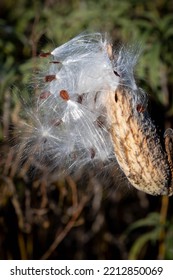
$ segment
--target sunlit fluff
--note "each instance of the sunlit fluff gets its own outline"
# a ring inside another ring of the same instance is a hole
[[[135,82],[133,76],[133,68],[136,61],[136,54],[122,48],[113,52],[111,43],[107,36],[99,33],[93,34],[83,34],[78,36],[49,53],[42,53],[40,57],[50,57],[50,62],[47,69],[41,75],[40,93],[36,101],[36,108],[28,114],[30,119],[25,126],[25,132],[22,136],[22,141],[24,148],[24,158],[32,156],[37,163],[46,165],[50,171],[57,168],[67,170],[78,168],[88,163],[95,164],[98,160],[103,162],[109,160],[113,153],[113,149],[112,142],[109,131],[109,125],[110,121],[105,112],[105,104],[110,91],[115,91],[119,84],[123,82],[125,86],[136,88]]]

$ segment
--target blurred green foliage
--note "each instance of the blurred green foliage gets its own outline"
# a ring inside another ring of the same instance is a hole
[[[167,231],[167,233],[165,237],[165,244],[166,248],[165,257],[167,259],[173,259],[173,239],[172,241],[173,229],[172,222],[168,221],[163,225],[160,221],[160,216],[158,212],[151,212],[145,218],[138,220],[128,227],[127,232],[126,230],[126,235],[128,235],[133,231],[137,229],[143,229],[143,233],[135,240],[131,247],[129,251],[129,259],[134,259],[132,260],[138,259],[145,247],[148,246],[156,245],[159,241],[162,230]],[[147,227],[148,231],[145,231]]]
[[[162,108],[163,115],[155,117],[159,119],[162,118],[165,126],[173,126],[173,11],[173,1],[169,0],[158,0],[154,1],[138,0],[87,0],[43,0],[45,1],[37,0],[0,0],[0,55],[0,113],[1,117],[0,136],[1,143],[4,140],[3,136],[9,136],[7,132],[17,113],[17,97],[11,93],[19,90],[21,94],[26,96],[33,93],[28,92],[30,80],[33,72],[37,70],[39,63],[37,56],[42,50],[49,51],[85,30],[92,32],[96,31],[107,32],[111,37],[115,45],[120,43],[127,44],[139,44],[143,50],[136,69],[136,75],[139,85],[145,89],[148,93],[150,98],[155,100]],[[160,238],[160,232],[163,227],[166,232],[164,240],[166,251],[162,256],[168,259],[173,258],[173,241],[172,215],[169,221],[165,222],[164,226],[160,224],[160,217],[159,210],[160,200],[158,199],[156,203],[156,207],[153,212],[148,214],[144,211],[147,216],[141,220],[134,220],[141,217],[136,216],[135,202],[133,205],[134,209],[130,208],[133,214],[128,222],[133,224],[125,234],[125,239],[130,236],[139,229],[138,235],[129,239],[133,244],[126,244],[129,251],[125,256],[134,259],[145,257],[145,252],[141,255],[141,250],[146,246],[155,246]],[[121,235],[124,229],[123,227],[128,225],[124,218],[124,226],[119,226],[122,230]],[[150,210],[151,203],[149,201],[145,209]],[[21,185],[25,183],[17,182],[16,189]],[[8,150],[8,147],[4,148],[2,143],[2,150]],[[4,199],[1,207],[7,203]],[[120,213],[124,206],[122,202]],[[19,234],[18,240],[23,240]],[[104,241],[102,245],[106,251]],[[24,195],[19,192],[19,196]],[[107,258],[111,258],[110,253]],[[154,256],[157,257],[157,251]],[[101,257],[106,255],[102,253]],[[123,252],[120,257],[123,257]]]
[[[157,99],[163,104],[168,106],[169,101],[169,91],[172,91],[173,78],[173,57],[172,50],[173,28],[173,5],[172,1],[161,0],[153,1],[141,1],[133,0],[129,1],[125,0],[121,1],[116,0],[84,1],[75,0],[65,1],[58,0],[32,1],[21,0],[15,1],[6,0],[0,2],[1,17],[0,24],[1,28],[0,41],[1,63],[1,77],[2,91],[17,81],[20,81],[27,82],[26,76],[28,69],[32,68],[31,58],[35,57],[41,49],[46,49],[50,50],[56,46],[61,44],[85,30],[94,31],[108,32],[113,39],[114,42],[133,43],[141,44],[143,50],[137,71],[137,75],[138,79],[145,81],[145,87],[151,90]]]

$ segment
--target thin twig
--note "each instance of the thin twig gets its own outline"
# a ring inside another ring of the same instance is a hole
[[[72,203],[74,208],[76,208],[78,204],[78,199],[77,188],[76,184],[72,178],[73,177],[67,176],[66,178],[66,182],[67,181],[70,188],[71,188],[72,194]]]
[[[19,229],[23,230],[24,226],[24,219],[21,207],[15,187],[13,181],[8,177],[3,177],[3,179],[7,184],[11,193],[11,201],[13,206],[15,210],[16,216],[17,216]]]
[[[55,239],[51,245],[48,249],[43,255],[41,258],[41,260],[44,260],[49,258],[50,256],[60,243],[66,236],[73,227],[75,223],[80,215],[85,205],[88,200],[88,197],[84,197],[71,218],[65,227],[62,231]]]

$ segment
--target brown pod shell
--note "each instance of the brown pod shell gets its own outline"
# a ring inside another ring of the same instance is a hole
[[[134,187],[151,195],[173,195],[173,187],[170,186],[171,176],[171,171],[166,154],[163,149],[156,131],[156,129],[148,114],[142,110],[136,109],[134,96],[134,92],[132,90],[125,87],[119,86],[115,92],[109,90],[106,105],[107,113],[110,124],[110,132],[113,144],[115,155],[120,166],[127,178]]]

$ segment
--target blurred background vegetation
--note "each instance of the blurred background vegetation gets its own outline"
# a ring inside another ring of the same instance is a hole
[[[97,31],[109,33],[115,44],[123,43],[127,44],[136,43],[141,45],[143,50],[136,69],[136,77],[139,85],[147,91],[149,98],[149,110],[157,126],[159,133],[163,138],[164,129],[173,126],[173,0],[157,0],[153,1],[139,0],[82,0],[29,0],[0,0],[0,7],[0,171],[0,259],[129,259],[173,259],[173,198],[161,197],[153,197],[137,191],[132,188],[122,179],[117,170],[108,170],[106,175],[97,180],[92,174],[83,174],[74,180],[70,177],[61,180],[54,174],[50,175],[43,172],[33,180],[28,171],[29,167],[25,164],[20,170],[17,168],[18,158],[14,156],[11,146],[11,138],[20,118],[20,102],[14,92],[18,92],[27,98],[34,94],[30,87],[32,74],[39,66],[38,55],[41,51],[49,51],[85,30],[92,32]]]

